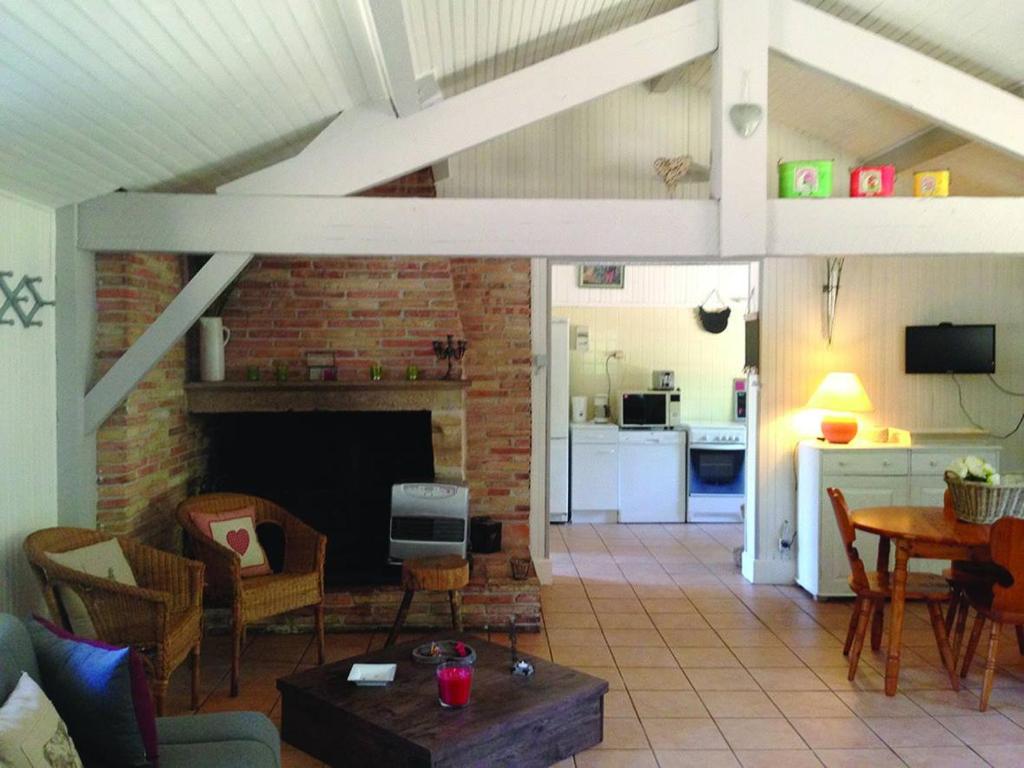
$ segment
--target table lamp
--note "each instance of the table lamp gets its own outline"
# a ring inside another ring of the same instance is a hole
[[[857,418],[849,414],[873,411],[873,406],[857,375],[849,372],[832,372],[827,374],[807,403],[807,408],[825,410],[820,427],[823,435],[829,443],[848,444],[856,435],[858,430]]]

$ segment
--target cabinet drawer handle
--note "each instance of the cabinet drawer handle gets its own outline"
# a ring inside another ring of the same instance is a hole
[[[595,451],[597,455],[615,455],[615,449],[602,449],[604,450]]]

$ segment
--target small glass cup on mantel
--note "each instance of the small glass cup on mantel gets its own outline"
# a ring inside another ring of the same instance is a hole
[[[463,658],[450,658],[438,664],[436,673],[438,684],[438,700],[443,708],[461,708],[469,704],[474,670],[472,662]]]

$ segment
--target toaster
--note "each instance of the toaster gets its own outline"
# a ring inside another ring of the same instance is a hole
[[[675,389],[675,376],[674,371],[668,370],[654,370],[652,373],[652,379],[651,388],[654,390],[671,390]]]

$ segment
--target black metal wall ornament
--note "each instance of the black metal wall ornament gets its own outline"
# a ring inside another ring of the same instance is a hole
[[[24,275],[12,289],[7,279],[14,277],[14,273],[0,271],[0,298],[4,299],[0,307],[0,325],[15,325],[15,320],[6,317],[12,311],[25,329],[33,326],[42,327],[42,322],[34,319],[39,310],[46,306],[55,306],[55,301],[44,300],[36,288],[36,284],[42,281],[43,277],[31,277]]]

